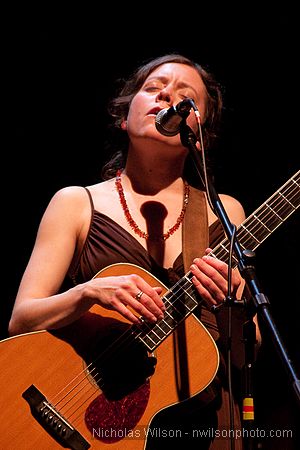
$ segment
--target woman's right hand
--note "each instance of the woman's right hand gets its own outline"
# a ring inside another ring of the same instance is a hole
[[[95,278],[81,285],[83,292],[83,297],[90,300],[92,303],[96,303],[107,309],[114,310],[118,312],[125,318],[134,323],[140,323],[139,315],[146,320],[153,322],[163,318],[165,307],[160,295],[162,292],[162,287],[151,287],[143,278],[136,274],[123,276],[114,276]]]

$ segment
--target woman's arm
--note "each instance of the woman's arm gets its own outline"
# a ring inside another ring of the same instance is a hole
[[[96,303],[108,309],[114,309],[127,319],[135,323],[139,322],[138,316],[142,315],[146,320],[155,321],[163,316],[164,305],[159,295],[161,288],[153,288],[140,277],[136,275],[96,278],[76,286],[62,293],[58,292],[67,273],[80,240],[84,240],[90,223],[90,203],[87,198],[85,191],[79,187],[69,187],[58,191],[51,200],[42,218],[33,250],[19,287],[9,326],[9,334],[13,335],[38,330],[60,328],[76,320]],[[135,297],[141,290],[144,294],[141,299]],[[137,313],[135,314],[127,307],[129,306]]]

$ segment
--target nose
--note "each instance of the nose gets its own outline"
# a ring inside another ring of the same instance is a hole
[[[174,100],[173,97],[173,96],[169,89],[165,88],[161,90],[160,91],[157,96],[157,101],[163,101],[167,103],[169,104],[167,105],[172,105]]]

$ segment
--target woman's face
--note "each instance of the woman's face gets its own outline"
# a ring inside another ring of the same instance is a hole
[[[181,101],[186,98],[192,98],[198,107],[202,122],[205,115],[207,94],[205,86],[197,70],[190,66],[178,63],[166,63],[155,69],[148,77],[141,88],[134,97],[131,103],[127,118],[122,127],[127,130],[130,139],[145,137],[153,139],[172,142],[178,146],[180,139],[179,135],[172,137],[165,137],[157,131],[155,124],[155,118],[158,112],[162,109],[177,105]],[[197,126],[195,117],[192,111],[187,118],[187,123],[197,134]]]

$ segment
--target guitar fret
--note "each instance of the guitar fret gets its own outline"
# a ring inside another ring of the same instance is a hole
[[[181,296],[177,298],[177,302],[181,302],[180,303],[185,309],[184,313],[186,314],[186,310],[190,311],[190,310],[195,308],[198,304],[198,303],[192,295],[191,296],[187,289],[184,289],[184,295]],[[188,288],[194,288],[194,286],[190,281]]]
[[[300,191],[299,193],[300,184],[299,184],[297,183],[295,179],[292,180],[293,184],[286,189],[286,197],[289,196],[289,199],[291,203],[293,203],[294,206],[297,207],[299,199]],[[294,199],[296,202],[295,206],[294,204]],[[299,178],[299,183],[300,183],[300,176]]]
[[[186,305],[189,310],[194,309],[197,305],[198,307],[199,302],[196,301],[193,296],[191,296],[186,290],[185,292],[188,297],[188,302],[186,302]],[[191,307],[189,306],[191,303]],[[192,300],[192,304],[191,302]]]
[[[149,339],[156,345],[160,343],[160,341],[159,337],[155,334],[153,330],[150,331],[152,332],[149,332],[146,336],[145,334],[145,338],[148,338]]]
[[[153,350],[156,346],[154,342],[151,339],[148,334],[144,335],[143,337],[139,336],[139,339],[147,346],[149,350]]]
[[[277,224],[281,224],[283,221],[279,215],[277,213],[269,204],[265,203],[265,204],[270,210],[273,213],[270,217],[269,215],[269,220],[271,220],[271,222],[269,222],[269,225],[272,225],[272,229],[274,229],[279,225]]]
[[[275,219],[276,219],[277,216],[279,220],[282,221],[282,219],[278,213],[275,209],[275,207],[272,207],[270,204],[266,203],[264,204],[271,210],[272,214],[272,216],[271,217]],[[272,217],[274,216],[274,213],[276,217]],[[276,204],[275,205],[276,207]],[[277,207],[278,209],[278,206]]]
[[[193,275],[190,273],[192,272],[190,272],[183,277],[187,280],[189,284],[193,285],[193,284],[190,278],[188,277]]]
[[[273,219],[277,219],[271,214],[270,210],[266,211],[263,217],[261,214],[260,220],[265,223],[265,226],[266,228],[271,230],[272,231],[274,230],[275,226],[274,224],[279,223],[277,222]],[[263,233],[265,233],[265,230],[263,230]],[[280,224],[282,221],[279,222]]]
[[[293,182],[298,186],[296,187],[300,188],[300,184],[299,184],[295,181],[295,179],[292,179],[292,183]],[[300,176],[299,177],[299,183],[300,183]]]
[[[295,210],[295,208],[289,200],[280,192],[279,191],[279,195],[281,195],[286,202],[288,202],[292,209]]]
[[[145,337],[139,337],[140,341],[147,347],[149,351],[153,351],[156,347],[157,346],[153,343],[151,343],[151,342],[147,335],[143,336]]]
[[[212,252],[209,253],[209,255],[221,260],[224,261],[227,259],[227,256],[229,252],[229,248],[227,249],[223,244],[221,245],[220,243],[220,247],[219,249],[215,249],[214,253]],[[227,246],[228,244],[228,240],[226,244]],[[225,243],[225,240],[224,241]]]
[[[241,226],[245,231],[249,233],[254,240],[258,243],[260,243],[260,241],[256,239],[254,235],[249,231],[251,230],[248,230],[242,223]]]
[[[155,329],[157,334],[160,338],[162,340],[165,336],[166,338],[166,333],[164,331],[160,326],[160,322],[155,325]]]
[[[177,283],[176,287],[179,288],[175,297],[174,303],[167,302],[167,308],[165,312],[165,318],[154,325],[145,322],[140,326],[144,328],[144,332],[136,335],[147,347],[152,352],[160,343],[163,340],[172,332],[175,327],[187,317],[195,308],[199,304],[190,293],[182,288]],[[194,287],[190,280],[186,278],[188,275],[192,276],[192,274],[190,273],[183,277],[188,283],[188,287],[194,289]],[[169,296],[170,292],[168,292],[165,296]]]
[[[172,308],[172,311],[166,310],[165,313],[166,314],[168,315],[167,320],[171,320],[171,323],[173,327],[175,322],[176,323],[178,322],[183,318],[181,317],[185,317],[175,308]],[[170,323],[169,321],[168,323]]]
[[[153,325],[148,322],[144,321],[139,325],[134,325],[131,327],[133,332],[134,332],[136,338],[140,339],[148,348],[150,351],[154,349],[161,341],[166,335],[163,331],[161,327],[157,327],[157,324]],[[158,335],[161,334],[161,336]],[[170,327],[169,330],[170,332]]]
[[[173,290],[172,289],[168,289],[170,290],[164,295],[164,299],[168,301],[174,296]]]
[[[259,236],[260,239],[257,239],[257,240],[260,244],[264,238],[268,236],[271,232],[270,228],[265,224],[264,224],[262,220],[260,220],[257,216],[253,216],[253,220],[249,223],[248,229],[250,229],[251,227],[252,233],[253,234]]]
[[[160,323],[160,326],[162,330],[166,333],[167,336],[171,330],[172,332],[172,328],[169,325],[165,320],[166,319],[162,319]],[[164,329],[166,325],[167,329],[165,331]]]
[[[276,201],[278,201],[278,210],[279,209],[284,210],[285,207],[289,212],[290,210],[289,206],[292,206],[292,209],[296,208],[297,204],[297,197],[299,202],[299,190],[297,193],[297,189],[295,186],[291,186],[291,188],[284,191],[285,192],[279,190],[277,194],[273,196]],[[293,201],[295,201],[296,203],[294,206]],[[289,199],[287,198],[289,195]],[[278,200],[280,198],[279,202]]]
[[[258,242],[257,239],[253,239],[252,236],[248,230],[244,228],[245,229],[240,229],[238,234],[238,238],[240,242],[240,247],[244,250],[247,248],[251,248],[254,246],[258,245],[257,242]]]
[[[267,233],[271,233],[271,230],[257,217],[254,213],[253,216],[256,220],[258,220],[261,225],[269,232]]]
[[[222,243],[221,246],[225,251],[227,255],[229,253],[229,249],[227,249]]]
[[[277,205],[274,205],[274,209],[277,208],[277,212],[281,219],[283,219],[288,215],[289,215],[291,210],[294,210],[294,207],[290,204],[292,203],[288,203],[284,196],[279,192],[276,198],[281,200],[278,200]]]
[[[156,328],[154,327],[148,335],[150,335],[150,337],[155,343],[159,343],[161,339],[160,338],[156,332]]]

